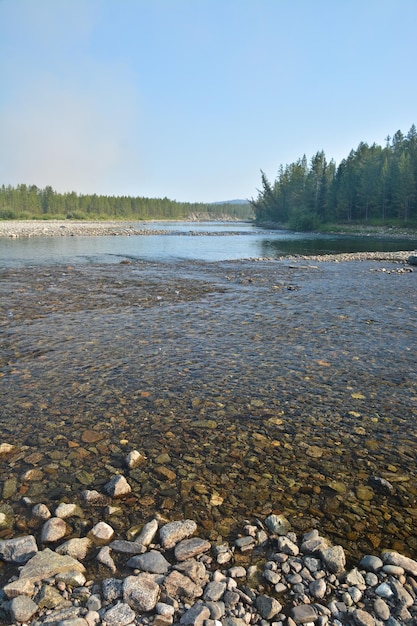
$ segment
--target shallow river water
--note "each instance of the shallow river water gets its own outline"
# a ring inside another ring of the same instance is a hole
[[[119,503],[123,513],[108,520],[121,535],[158,512],[170,519],[191,516],[210,538],[230,538],[245,519],[263,518],[271,512],[284,512],[298,532],[316,526],[355,556],[391,547],[417,558],[416,378],[417,272],[398,273],[402,265],[372,261],[343,263],[300,261],[153,262],[141,260],[117,264],[64,265],[2,268],[0,275],[0,329],[2,337],[0,368],[0,441],[16,445],[14,452],[0,458],[0,497],[16,511],[15,534],[33,530],[29,512],[21,503],[22,495],[50,505],[63,500],[80,502],[82,489],[100,489],[115,472],[124,471],[133,489],[133,495]],[[123,468],[123,458],[133,448],[147,456],[143,466],[129,472]],[[380,493],[371,478],[376,476],[390,481],[393,493]]]

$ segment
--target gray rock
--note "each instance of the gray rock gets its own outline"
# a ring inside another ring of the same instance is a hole
[[[231,616],[227,617],[226,617],[221,620],[222,626],[247,626],[247,622],[244,619],[236,617]]]
[[[242,551],[243,551],[254,548],[255,546],[255,541],[254,537],[250,536],[245,536],[239,538],[235,540],[235,546],[241,550]]]
[[[185,539],[176,544],[174,551],[174,554],[177,561],[184,561],[193,558],[198,555],[208,551],[211,547],[211,543],[206,540],[196,537],[189,539]]]
[[[157,574],[164,574],[168,572],[171,566],[170,564],[161,553],[155,550],[152,550],[144,554],[130,558],[127,563],[127,566],[136,569],[146,572]]]
[[[131,492],[131,488],[125,477],[122,475],[115,475],[104,487],[105,492],[112,497],[123,497]]]
[[[135,542],[142,544],[143,546],[147,546],[151,544],[155,537],[158,530],[158,522],[155,518],[153,520],[145,524],[140,534],[136,537]]]
[[[378,598],[374,601],[373,608],[376,616],[380,619],[384,621],[388,620],[390,616],[390,609],[386,602],[381,598]]]
[[[204,621],[210,618],[210,612],[209,608],[204,605],[200,603],[196,603],[184,613],[180,620],[180,624],[183,626],[203,626]]]
[[[42,619],[42,624],[46,626],[55,626],[59,625],[63,623],[67,624],[71,620],[77,620],[80,616],[80,608],[78,607],[72,606],[70,607],[56,610],[49,613]],[[86,624],[82,625],[86,626]]]
[[[377,575],[373,572],[367,572],[365,576],[365,581],[367,586],[372,587],[376,586],[378,584],[379,580]]]
[[[374,572],[378,572],[383,566],[383,561],[378,557],[371,555],[366,555],[360,560],[359,567],[368,571]]]
[[[417,576],[417,561],[410,558],[402,555],[396,552],[386,552],[382,555],[382,559],[384,564],[395,565],[403,568],[407,572],[413,575],[413,576]]]
[[[39,551],[36,542],[35,537],[31,535],[26,536],[0,541],[0,559],[4,560],[4,561],[20,565],[25,563],[30,559]]]
[[[206,585],[204,592],[203,598],[207,601],[211,601],[215,602],[221,599],[226,590],[226,583],[219,581],[212,581]]]
[[[301,544],[300,551],[304,554],[313,554],[318,553],[330,547],[329,541],[325,538],[320,536],[317,530],[314,530],[304,536]]]
[[[117,599],[122,597],[123,593],[123,580],[114,578],[109,578],[102,581],[102,593],[103,597],[106,601],[110,603]]]
[[[256,598],[255,604],[260,614],[264,619],[269,620],[278,614],[282,610],[282,606],[276,599],[271,597],[267,595],[261,595]]]
[[[111,550],[109,546],[103,546],[99,551],[96,557],[97,561],[109,569],[114,574],[117,569],[114,561],[111,555]]]
[[[108,626],[125,626],[134,622],[135,618],[135,613],[129,605],[125,603],[119,602],[113,607],[106,611],[103,616],[103,619]]]
[[[143,544],[131,541],[123,540],[114,540],[109,544],[110,548],[116,552],[132,555],[143,554],[146,550]]]
[[[282,515],[278,515],[272,514],[265,519],[265,523],[267,527],[273,534],[280,535],[285,535],[291,530],[291,525],[289,521]]]
[[[62,556],[47,548],[42,551],[34,555],[23,567],[20,573],[20,579],[30,580],[34,582],[49,578],[61,573],[70,571],[85,572],[85,568],[81,563],[69,556]]]
[[[375,621],[372,615],[369,613],[361,609],[355,609],[353,613],[353,617],[354,621],[357,626],[375,626]]]
[[[395,579],[391,579],[390,585],[394,592],[397,598],[400,607],[410,608],[413,605],[414,601],[413,597],[408,592],[400,583],[400,582]]]
[[[375,590],[375,592],[378,596],[382,598],[389,599],[393,597],[394,593],[390,585],[389,584],[384,582],[379,585],[378,586]]]
[[[279,551],[290,556],[296,556],[299,554],[299,550],[298,545],[285,536],[280,536],[282,537],[278,537],[277,546]]]
[[[365,580],[364,578],[357,568],[354,568],[346,574],[346,582],[350,585],[365,585]]]
[[[88,551],[91,546],[91,542],[89,538],[86,537],[82,538],[74,538],[67,541],[62,544],[56,548],[56,552],[61,555],[67,555],[73,558],[78,560],[82,560],[86,558]]]
[[[193,599],[203,596],[203,588],[194,582],[187,576],[178,571],[174,570],[168,574],[164,581],[163,586],[170,597],[177,597],[182,600],[189,599]]]
[[[231,567],[228,571],[228,575],[232,578],[242,578],[246,577],[247,573],[245,568],[242,566],[237,566],[239,565]]]
[[[189,577],[192,581],[198,585],[201,585],[206,582],[207,578],[207,572],[205,567],[203,563],[194,559],[190,559],[190,560],[176,564],[174,567],[174,569],[184,574]]]
[[[223,601],[211,602],[213,601],[205,601],[205,605],[209,608],[210,612],[210,618],[213,620],[219,620],[224,616],[225,612],[225,605]]]
[[[310,583],[309,586],[309,590],[312,596],[317,599],[323,599],[326,593],[327,587],[325,579],[321,578]]]
[[[176,521],[170,522],[161,527],[159,532],[161,541],[163,548],[168,549],[173,547],[180,541],[192,535],[196,531],[197,527],[196,523],[192,520],[187,519],[183,521]]]
[[[9,606],[9,611],[13,622],[28,622],[38,610],[38,606],[33,600],[26,596],[23,595],[13,598]]]
[[[159,585],[154,582],[147,574],[140,574],[137,576],[128,576],[123,582],[123,599],[130,607],[136,611],[151,611],[155,606],[158,600],[160,593]]]
[[[407,263],[410,265],[417,266],[417,256],[415,255],[410,255],[407,260]]]
[[[175,610],[174,606],[162,602],[158,602],[155,608],[157,614],[160,615],[169,616],[174,615],[175,611]]]
[[[311,604],[301,604],[291,608],[290,614],[292,618],[296,624],[306,624],[310,622],[316,622],[319,616],[317,610],[315,606]]]
[[[332,546],[332,547],[325,549],[321,551],[321,556],[327,568],[331,572],[335,574],[339,574],[343,572],[345,568],[346,560],[345,554],[342,546]]]

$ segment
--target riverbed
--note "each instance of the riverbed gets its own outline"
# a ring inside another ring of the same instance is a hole
[[[2,336],[0,441],[16,446],[13,452],[1,458],[1,496],[16,512],[15,534],[29,531],[30,514],[21,497],[51,505],[60,501],[79,501],[82,489],[101,489],[113,473],[123,470],[123,458],[135,448],[147,458],[143,465],[127,473],[134,495],[120,505],[123,513],[108,520],[120,534],[157,513],[168,519],[192,517],[210,540],[232,537],[244,519],[264,518],[272,512],[284,513],[298,532],[315,527],[355,556],[390,548],[417,557],[416,383],[415,360],[417,328],[416,273],[403,262],[366,260],[343,262],[284,259],[209,263],[195,261],[157,262],[138,260],[109,264],[35,266],[3,268],[0,274],[0,324]],[[378,488],[375,477],[387,480],[393,491]]]

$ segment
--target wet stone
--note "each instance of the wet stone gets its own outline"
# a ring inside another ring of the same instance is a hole
[[[282,515],[278,515],[272,514],[265,519],[265,523],[269,530],[273,533],[279,535],[285,535],[291,530],[291,525],[289,521]]]
[[[121,475],[116,475],[106,484],[104,488],[107,494],[112,497],[123,497],[131,492],[131,488],[125,477]]]

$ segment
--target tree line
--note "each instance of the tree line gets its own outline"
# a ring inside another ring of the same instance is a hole
[[[417,130],[413,123],[406,137],[399,129],[392,138],[387,136],[385,146],[362,142],[337,167],[333,159],[328,162],[323,151],[318,151],[308,163],[305,155],[294,163],[280,167],[275,180],[272,184],[261,170],[262,189],[258,191],[258,197],[250,201],[257,223],[273,222],[295,230],[313,230],[326,223],[361,223],[417,225]]]
[[[15,187],[2,185],[0,189],[0,219],[66,219],[89,220],[128,220],[171,219],[178,220],[187,219],[192,216],[203,217],[210,219],[230,218],[235,219],[253,219],[253,212],[249,203],[190,203],[174,201],[167,198],[154,198],[123,196],[112,196],[92,194],[78,194],[74,192],[59,193],[50,186],[39,188],[35,185],[20,184]]]

